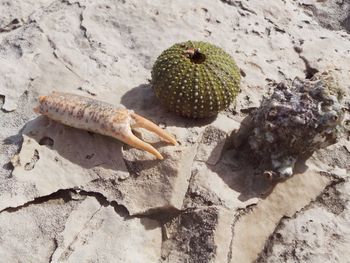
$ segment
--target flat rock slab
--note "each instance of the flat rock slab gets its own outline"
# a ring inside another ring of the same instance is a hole
[[[331,181],[329,178],[317,174],[311,173],[297,174],[294,177],[282,184],[278,184],[267,198],[261,201],[249,212],[245,215],[242,215],[234,227],[234,238],[232,244],[232,255],[231,262],[252,262],[257,258],[259,253],[263,250],[266,239],[270,236],[278,224],[282,217],[290,217],[306,206],[320,194]]]
[[[262,98],[275,83],[312,76],[317,71],[332,70],[346,94],[350,93],[350,68],[349,1],[315,1],[222,0],[186,1],[42,0],[10,1],[0,0],[0,110],[0,254],[3,261],[64,262],[90,261],[95,262],[233,262],[281,262],[281,258],[295,260],[296,251],[299,261],[343,262],[350,244],[348,201],[350,150],[347,136],[327,149],[318,151],[299,169],[297,176],[276,185],[262,178],[252,158],[245,158],[237,146],[245,142],[234,136],[249,112],[259,105]],[[241,90],[234,105],[214,118],[207,120],[192,120],[175,116],[160,105],[152,90],[150,83],[152,65],[161,52],[175,43],[188,40],[208,41],[221,47],[234,57],[242,75]],[[172,147],[139,128],[134,134],[154,145],[165,157],[165,161],[157,161],[150,154],[129,147],[114,139],[71,128],[32,113],[39,95],[45,95],[55,90],[69,92],[124,106],[152,120],[173,135],[179,143]]]
[[[188,181],[191,174],[191,166],[195,151],[195,146],[185,146],[171,147],[177,149],[164,149],[165,161],[159,161],[139,150],[135,153],[126,153],[124,158],[122,151],[122,144],[114,139],[71,128],[50,120],[45,117],[39,117],[27,124],[23,132],[23,140],[21,152],[12,158],[13,171],[12,179],[16,181],[11,192],[6,192],[2,194],[1,210],[10,207],[16,207],[41,196],[49,195],[61,189],[78,189],[97,192],[102,194],[110,201],[114,201],[125,206],[131,215],[136,214],[150,213],[154,210],[171,208],[176,209],[181,209],[183,199],[188,187]]]
[[[47,200],[42,199],[40,203],[34,203],[16,210],[9,210],[1,213],[0,220],[2,227],[0,231],[2,236],[0,253],[2,260],[9,262],[25,260],[31,262],[59,262],[98,261],[102,259],[106,262],[148,262],[154,262],[160,257],[161,235],[161,230],[158,222],[150,219],[131,218],[127,220],[116,212],[114,207],[101,204],[95,197],[78,195],[62,191]],[[143,258],[146,253],[148,258]],[[145,244],[149,244],[146,249]]]

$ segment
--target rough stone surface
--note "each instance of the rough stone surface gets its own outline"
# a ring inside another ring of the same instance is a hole
[[[234,213],[231,211],[217,207],[212,206],[207,208],[187,209],[182,212],[178,216],[173,218],[171,221],[164,224],[163,230],[165,238],[162,249],[162,262],[226,262],[230,248],[231,234],[228,230],[234,219]]]
[[[303,0],[305,1],[300,1],[306,10],[310,11],[310,15],[314,16],[321,26],[331,30],[345,30],[350,33],[350,13],[349,15],[350,7],[350,1],[346,0],[339,1],[339,0],[318,1],[316,0]],[[317,4],[317,2],[324,2],[321,4]]]
[[[100,261],[107,262],[155,262],[160,256],[162,240],[160,226],[157,221],[145,218],[125,218],[125,214],[120,214],[117,207],[109,204],[98,196],[90,196],[85,193],[78,194],[67,190],[62,190],[52,195],[33,202],[22,207],[3,211],[0,216],[1,226],[1,247],[0,254],[3,262],[20,262],[24,260],[30,262],[82,262],[89,261],[96,262]]]
[[[349,97],[350,69],[349,1],[263,0],[146,1],[134,0],[40,0],[12,1],[0,0],[0,162],[0,257],[7,262],[238,262],[349,262],[350,230],[349,192],[350,134],[346,134],[337,144],[315,152],[307,162],[296,163],[296,176],[275,185],[261,177],[257,170],[257,160],[237,147],[243,143],[236,134],[249,112],[260,104],[261,99],[277,82],[290,81],[296,77],[309,78],[317,72],[332,70],[340,85]],[[235,104],[215,118],[195,121],[175,116],[159,105],[149,84],[153,62],[161,52],[175,43],[190,39],[214,43],[234,57],[242,75],[241,91]],[[154,121],[176,137],[179,145],[169,146],[140,128],[136,135],[154,144],[164,157],[165,161],[158,161],[148,154],[106,137],[71,128],[38,116],[32,111],[39,95],[44,95],[54,90],[69,92],[92,97],[114,104],[121,104]]]
[[[329,182],[329,178],[318,176],[320,175],[305,172],[305,174],[298,174],[283,184],[278,184],[270,195],[260,202],[250,211],[244,216],[238,220],[234,227],[233,232],[234,237],[232,245],[232,258],[231,262],[236,262],[241,259],[244,262],[251,262],[255,260],[258,254],[263,248],[267,235],[275,228],[282,216],[291,216],[304,207],[317,197],[320,192],[326,187]]]
[[[349,262],[350,254],[348,247],[350,239],[349,203],[350,199],[349,192],[349,182],[340,181],[326,188],[326,189],[318,199],[302,211],[291,217],[287,217],[283,219],[270,237],[266,245],[257,262],[293,262],[297,261],[302,262]]]

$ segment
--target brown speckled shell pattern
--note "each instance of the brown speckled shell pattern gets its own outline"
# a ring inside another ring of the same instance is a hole
[[[113,136],[119,135],[120,138],[126,131],[130,122],[129,112],[128,110],[114,106],[110,104],[92,99],[82,96],[59,92],[54,92],[47,96],[42,96],[39,100],[39,106],[38,111],[52,119],[60,122],[69,126],[90,131],[99,133],[104,135]]]
[[[186,117],[199,118],[210,117],[227,108],[236,96],[240,89],[240,74],[239,70],[231,56],[220,48],[211,44],[204,42],[190,41],[176,44],[166,50],[159,56],[154,65],[152,71],[152,86],[158,99],[171,111]],[[199,63],[184,54],[189,49],[199,49],[200,53],[204,55],[205,59]]]
[[[39,96],[39,105],[33,111],[45,115],[49,118],[75,128],[86,130],[109,136],[122,141],[133,147],[144,150],[152,154],[158,159],[163,159],[163,156],[151,145],[141,140],[132,133],[133,128],[139,127],[154,133],[164,140],[174,145],[178,144],[174,138],[154,123],[139,115],[130,110],[93,99],[73,94],[60,92],[54,92],[46,96]]]

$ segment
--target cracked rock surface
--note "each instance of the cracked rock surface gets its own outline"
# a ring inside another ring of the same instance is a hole
[[[234,132],[245,125],[244,120],[276,83],[292,81],[295,77],[310,78],[317,72],[332,70],[346,96],[350,96],[350,38],[349,1],[217,0],[190,1],[90,0],[0,0],[0,151],[0,258],[5,262],[250,262],[350,262],[349,164],[350,160],[349,133],[336,144],[315,152],[306,162],[297,162],[294,177],[275,185],[257,173],[256,160],[234,146],[241,143]],[[213,119],[196,121],[175,116],[160,106],[149,84],[151,68],[158,55],[172,44],[188,40],[208,41],[221,47],[233,56],[241,70],[242,87],[236,103]],[[165,158],[159,162],[145,152],[131,148],[114,139],[65,126],[33,113],[38,97],[55,90],[74,93],[125,106],[152,120],[177,138],[178,146],[169,146],[141,129],[137,135],[153,143]]]

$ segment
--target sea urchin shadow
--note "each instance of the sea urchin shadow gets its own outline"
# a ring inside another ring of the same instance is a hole
[[[137,113],[158,124],[163,124],[167,126],[185,127],[186,128],[195,127],[199,127],[207,125],[214,121],[216,118],[216,116],[208,118],[198,119],[192,119],[178,116],[174,113],[168,111],[159,101],[156,97],[152,89],[151,84],[142,84],[125,93],[121,98],[121,102],[127,109],[133,110]]]

